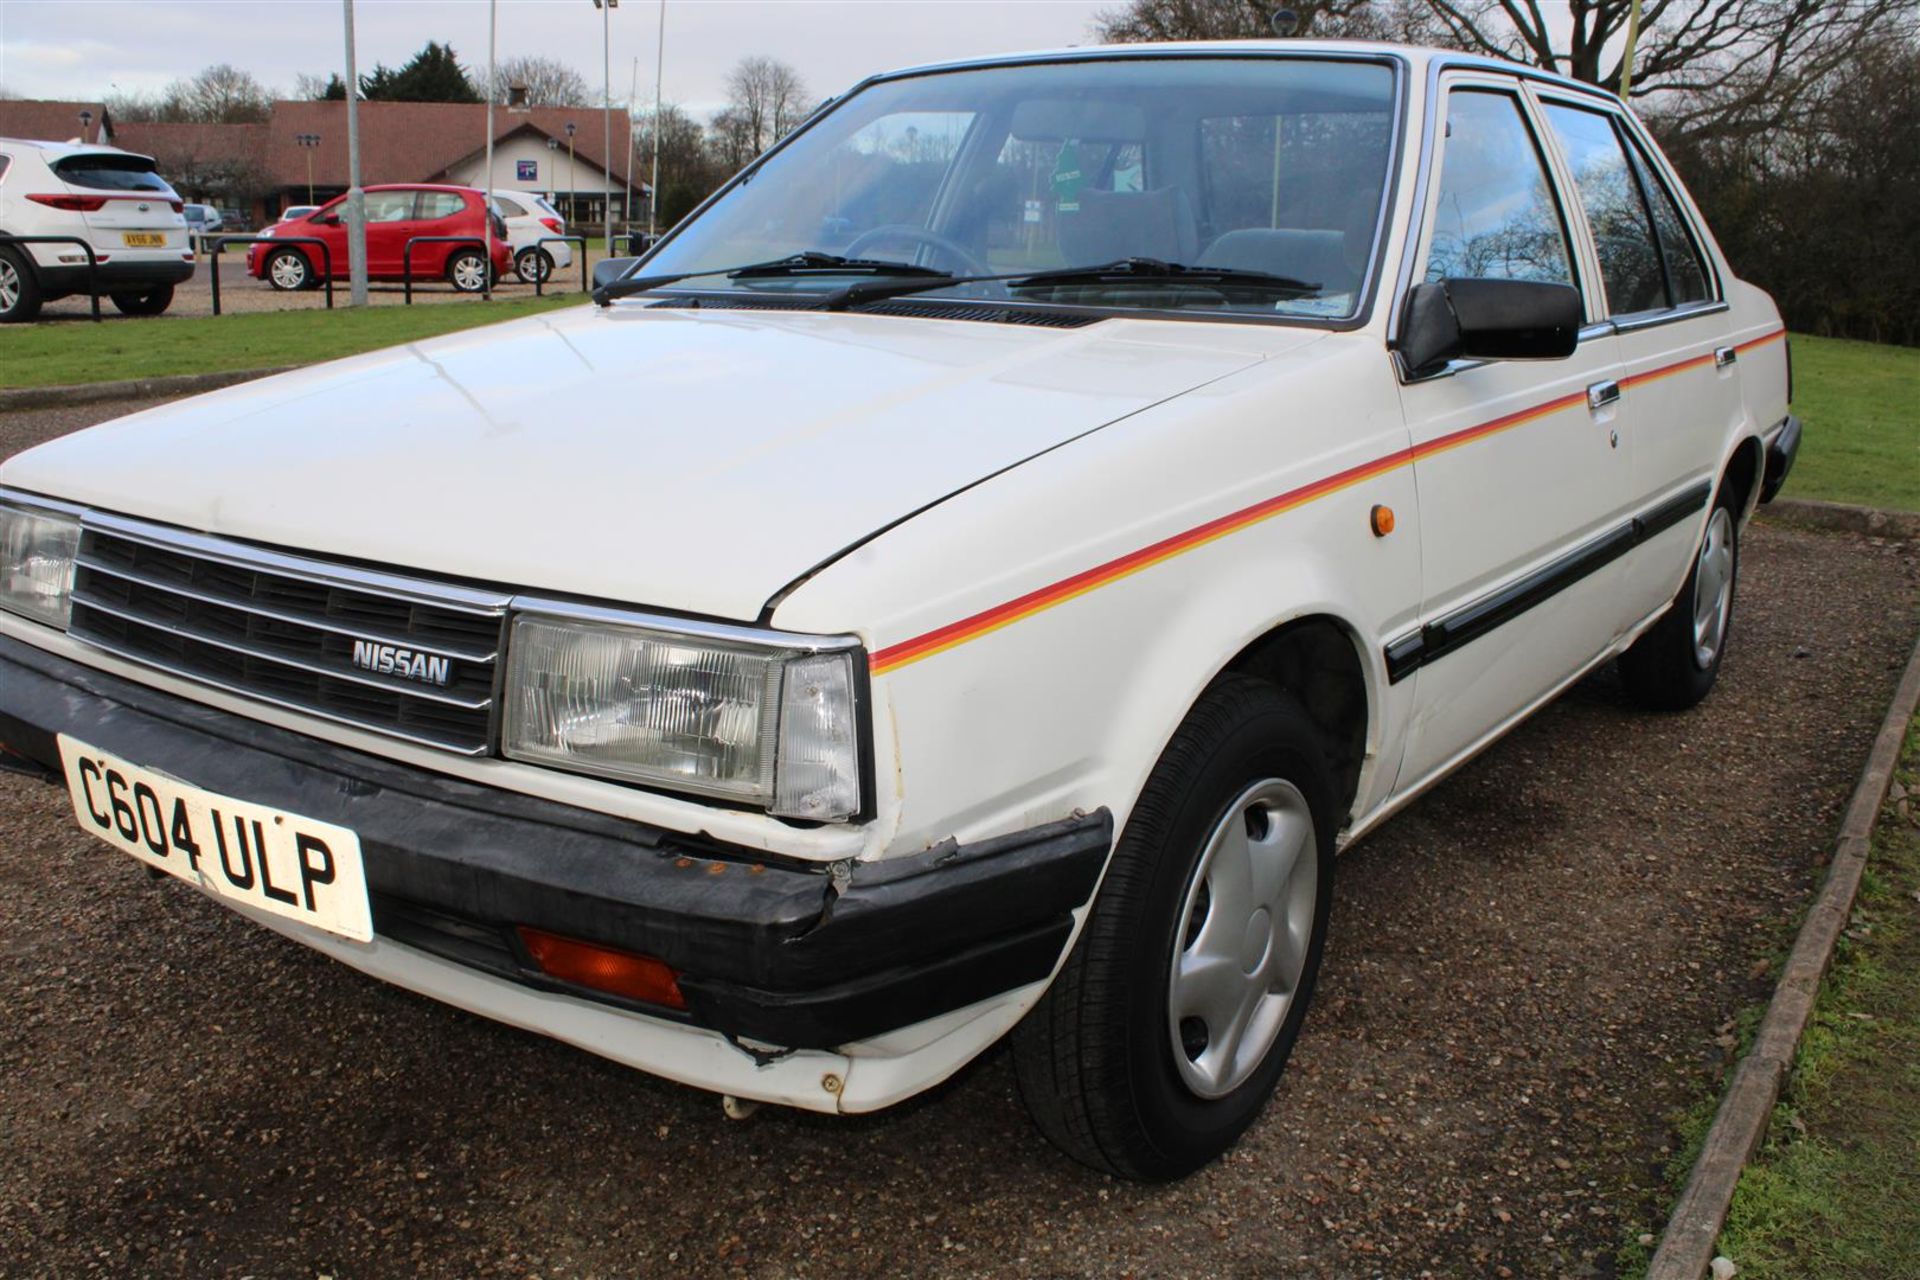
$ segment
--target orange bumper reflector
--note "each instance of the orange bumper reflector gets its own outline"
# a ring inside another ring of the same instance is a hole
[[[663,962],[655,958],[566,937],[519,925],[516,930],[539,969],[549,976],[562,981],[640,1001],[685,1010],[687,1003],[678,985],[678,973]]]

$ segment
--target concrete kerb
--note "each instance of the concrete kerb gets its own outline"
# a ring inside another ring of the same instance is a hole
[[[1697,1160],[1671,1216],[1647,1273],[1647,1280],[1697,1280],[1708,1271],[1742,1171],[1764,1138],[1769,1120],[1791,1070],[1798,1043],[1810,1019],[1821,982],[1850,915],[1867,862],[1872,830],[1890,785],[1907,729],[1920,703],[1920,646],[1917,642],[1845,813],[1826,881],[1802,925],[1753,1044],[1734,1072]]]
[[[1893,511],[1817,500],[1778,498],[1760,509],[1761,517],[1780,523],[1799,527],[1893,538],[1920,542],[1920,512]]]
[[[201,393],[287,371],[298,366],[278,366],[268,368],[168,376],[57,386],[0,389],[0,413],[60,407],[123,400],[148,399]]]

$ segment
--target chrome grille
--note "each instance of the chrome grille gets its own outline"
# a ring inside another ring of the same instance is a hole
[[[241,544],[104,516],[92,516],[82,528],[69,633],[105,650],[206,684],[377,732],[467,754],[483,754],[493,743],[496,674],[508,596],[289,556]],[[444,684],[376,673],[355,663],[355,644],[391,646],[446,663]]]

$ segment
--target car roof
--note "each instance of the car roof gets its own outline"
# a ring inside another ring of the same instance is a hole
[[[0,143],[34,148],[44,153],[45,158],[52,160],[66,159],[74,156],[91,155],[126,156],[155,163],[152,156],[104,145],[73,142],[61,142],[11,137],[0,137]]]
[[[911,66],[876,74],[863,83],[959,70],[1049,62],[1142,59],[1175,56],[1313,56],[1392,57],[1410,64],[1417,73],[1433,65],[1489,70],[1507,74],[1521,74],[1614,101],[1614,96],[1592,85],[1525,63],[1425,46],[1365,40],[1272,38],[1256,39],[1109,44],[1046,49]]]

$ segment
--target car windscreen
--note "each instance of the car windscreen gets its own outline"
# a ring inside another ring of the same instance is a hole
[[[65,157],[55,162],[52,167],[61,180],[71,185],[104,190],[165,193],[170,191],[168,184],[157,173],[153,162],[145,157],[114,154],[81,154]]]
[[[885,79],[851,96],[753,169],[647,262],[647,275],[708,270],[811,252],[930,266],[964,276],[1059,271],[1137,259],[1243,274],[1231,287],[1198,279],[1079,279],[1032,290],[1009,281],[951,286],[930,296],[1018,298],[1036,302],[1339,319],[1358,311],[1373,255],[1395,140],[1396,75],[1390,62],[1282,56],[1169,56],[1092,59],[986,67]],[[802,293],[824,287],[812,272],[803,277],[696,280],[684,287]],[[1262,289],[1259,274],[1291,283]]]

